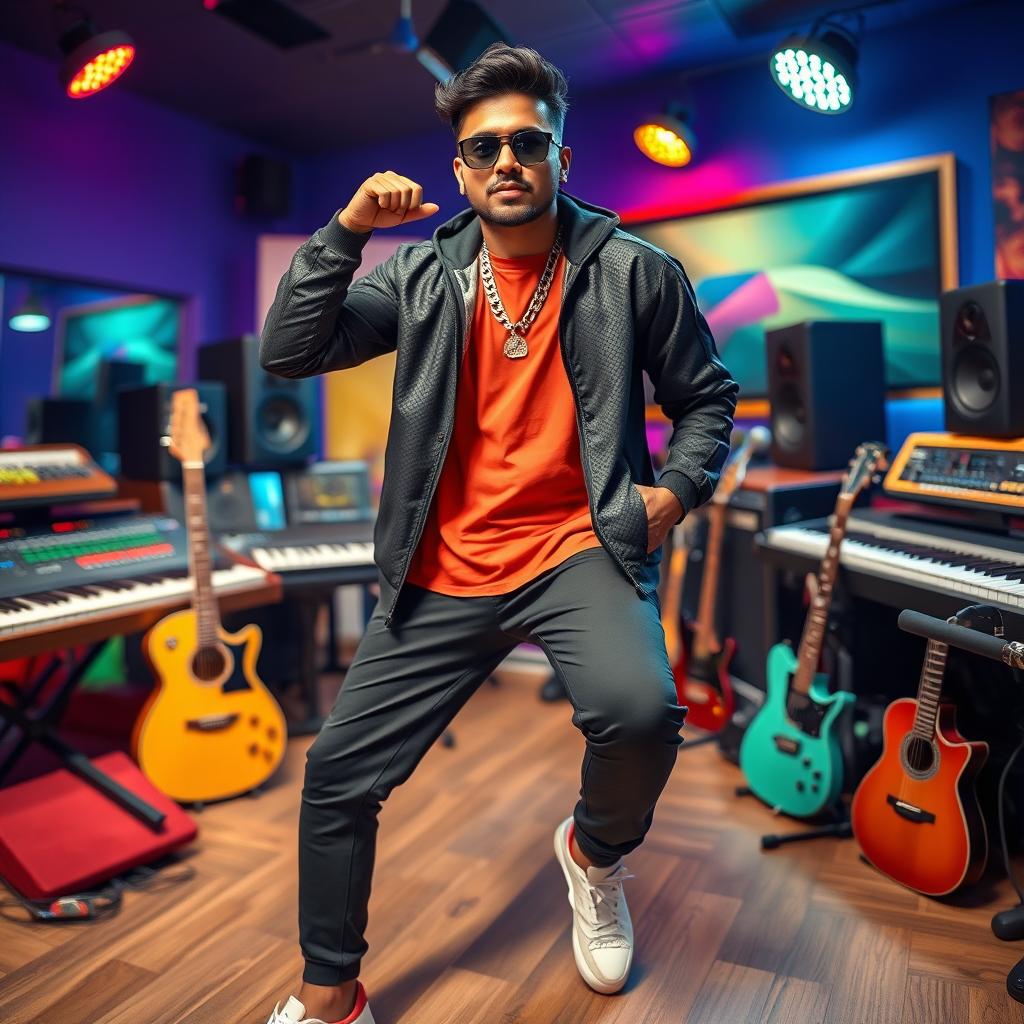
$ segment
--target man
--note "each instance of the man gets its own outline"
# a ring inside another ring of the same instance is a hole
[[[370,233],[436,214],[417,183],[390,169],[368,177],[346,206],[301,246],[282,280],[262,334],[261,363],[268,371],[295,378],[349,367],[398,350],[385,477],[373,538],[381,595],[335,704],[307,755],[299,835],[299,924],[304,966],[301,991],[271,1016],[271,1024],[319,1021],[372,1024],[365,990],[359,980],[380,802],[405,779],[477,687],[521,641],[542,646],[574,705],[573,722],[586,737],[580,801],[555,831],[554,845],[573,906],[575,964],[596,992],[617,992],[625,983],[633,956],[632,928],[623,893],[624,855],[641,844],[676,758],[685,709],[676,703],[656,592],[662,542],[673,525],[712,494],[727,453],[737,387],[722,364],[681,264],[661,250],[621,230],[616,216],[559,190],[568,180],[572,150],[561,143],[567,105],[564,75],[533,50],[496,44],[436,93],[437,110],[456,135],[454,174],[471,207],[438,227],[429,241],[405,245],[354,284],[351,280]],[[646,441],[642,369],[655,383],[655,399],[674,423],[667,460],[657,484]]]

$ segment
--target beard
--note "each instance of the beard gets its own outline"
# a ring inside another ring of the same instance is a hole
[[[483,203],[478,203],[469,198],[469,204],[481,220],[493,225],[503,227],[516,227],[533,221],[544,215],[550,208],[550,203],[537,203],[533,192],[525,192],[517,203],[504,206],[492,206],[489,201],[491,197],[487,196]]]

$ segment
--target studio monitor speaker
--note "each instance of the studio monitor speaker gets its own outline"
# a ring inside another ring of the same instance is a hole
[[[210,445],[205,454],[205,472],[208,479],[217,477],[225,471],[227,458],[227,409],[224,383],[217,381],[201,381],[192,384],[182,385],[163,383],[120,391],[118,395],[118,436],[121,474],[125,477],[138,480],[181,480],[180,464],[161,441],[169,428],[172,394],[184,386],[197,390],[204,425],[210,438]]]
[[[245,471],[231,470],[206,482],[206,509],[208,526],[216,533],[247,533],[258,529],[257,518],[249,483],[249,475]],[[179,480],[158,480],[126,479],[121,481],[119,493],[122,497],[133,498],[139,500],[142,511],[169,515],[184,523],[185,513],[183,486]]]
[[[1024,437],[1024,280],[1000,280],[944,292],[940,301],[941,314],[943,387],[946,430],[956,433],[998,437]]]
[[[145,382],[146,368],[143,363],[125,360],[103,359],[98,362],[96,367],[95,400],[97,406],[109,407],[112,411],[116,409],[118,394],[123,390],[142,386]]]
[[[235,199],[236,209],[246,216],[264,218],[278,218],[287,216],[291,211],[291,167],[287,161],[258,154],[248,154],[238,166]]]
[[[89,451],[94,457],[98,454],[96,445],[97,437],[94,428],[94,404],[88,400],[39,396],[29,399],[26,408],[25,439],[27,444],[75,443]]]
[[[315,377],[296,380],[282,378],[263,370],[259,364],[259,337],[253,333],[240,337],[201,346],[197,355],[199,377],[205,379],[223,381],[226,390],[228,409],[228,456],[231,463],[255,468],[262,467],[270,468],[303,463],[317,451],[319,379]]]
[[[771,411],[772,457],[776,465],[807,470],[845,469],[858,444],[866,440],[885,441],[885,388],[881,322],[806,321],[766,333],[767,375]]]

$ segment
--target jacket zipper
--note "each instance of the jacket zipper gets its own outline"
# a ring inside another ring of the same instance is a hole
[[[562,321],[566,299],[578,272],[577,268],[573,267],[563,286],[562,300],[557,323],[558,337],[560,352],[567,377],[572,391],[578,432],[580,439],[581,461],[586,483],[593,528],[596,534],[630,581],[641,598],[645,596],[642,587],[602,534],[598,525],[598,518],[593,504],[592,487],[588,466],[588,457],[586,447],[586,435],[582,421],[582,412],[575,380],[568,361],[563,340]]]
[[[423,503],[416,527],[415,538],[409,549],[391,605],[384,620],[384,626],[388,629],[413,556],[420,539],[425,521],[446,456],[450,435],[445,440],[441,455],[436,465],[432,476],[427,500]],[[445,275],[454,286],[456,316],[459,344],[456,373],[456,402],[458,393],[457,388],[467,341],[469,326],[468,310],[464,328],[462,322],[463,301],[461,291],[456,282],[452,282],[452,276],[448,268],[444,266]],[[448,433],[447,425],[444,432]]]

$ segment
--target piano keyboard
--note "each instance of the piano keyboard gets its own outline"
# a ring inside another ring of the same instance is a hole
[[[285,586],[300,586],[315,582],[326,584],[371,581],[376,579],[373,538],[374,521],[361,520],[352,522],[325,524],[301,524],[279,530],[222,535],[219,539],[227,548],[250,559],[263,568],[280,575]]]
[[[22,630],[74,622],[96,615],[140,610],[191,597],[192,581],[184,569],[149,573],[133,577],[63,587],[59,585],[48,591],[13,597],[0,597],[0,637],[6,637]],[[262,570],[247,565],[234,565],[229,568],[213,570],[214,591],[219,595],[265,584],[266,576]]]
[[[929,529],[927,525],[919,524],[913,529],[901,528],[854,514],[849,518],[847,533],[840,549],[840,566],[884,578],[1018,610],[1024,609],[1024,544],[1017,544],[981,532],[944,528]],[[765,531],[764,546],[822,559],[828,540],[826,521],[773,528]]]
[[[257,564],[266,570],[281,573],[297,570],[369,565],[373,564],[373,543],[350,542],[346,543],[321,543],[309,545],[277,546],[255,546],[250,549],[250,555]]]

